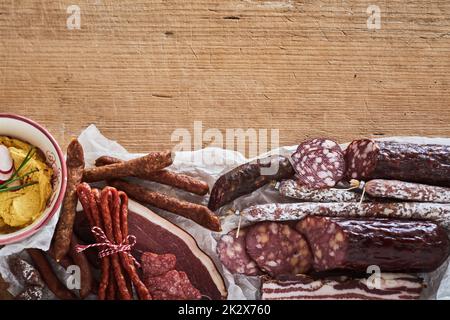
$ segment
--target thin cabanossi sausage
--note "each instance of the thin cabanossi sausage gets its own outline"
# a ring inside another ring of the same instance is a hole
[[[36,268],[47,286],[55,295],[57,297],[62,300],[72,300],[76,299],[75,294],[68,289],[59,279],[56,275],[47,258],[42,250],[29,248],[27,251],[33,261]]]
[[[84,213],[91,227],[97,226],[103,230],[99,212],[100,198],[100,194],[98,189],[91,190],[90,186],[86,183],[81,183],[77,188],[78,197],[82,205]],[[106,294],[107,289],[110,278],[110,261],[109,257],[105,257],[101,259],[101,277],[98,290],[98,300],[105,300]],[[95,236],[97,242],[101,242],[101,239]]]
[[[251,206],[239,213],[249,221],[279,221],[298,220],[310,215],[338,217],[358,218],[367,217],[406,219],[429,220],[435,222],[450,230],[450,204],[446,204],[422,202],[365,202],[361,203],[353,202],[328,203],[306,202],[301,202],[299,203],[275,203]]]
[[[241,196],[251,193],[272,181],[286,179],[294,176],[294,170],[288,158],[279,155],[275,155],[253,161],[239,166],[221,176],[215,183],[211,191],[208,207],[210,210],[215,211],[226,204],[231,202]]]
[[[347,167],[346,176],[350,179],[354,179],[366,181],[374,179],[390,179],[428,184],[431,185],[450,186],[450,146],[433,144],[424,144],[402,143],[390,141],[377,141],[366,139],[353,141],[347,148],[345,152],[345,156]]]
[[[151,190],[141,186],[121,180],[109,181],[109,184],[114,187],[125,192],[130,197],[136,200],[176,214],[192,220],[200,225],[213,231],[221,231],[221,226],[219,218],[211,211],[207,207],[197,204],[177,199]]]
[[[313,267],[315,271],[348,270],[359,272],[367,272],[367,268],[374,265],[379,267],[382,272],[431,272],[440,266],[448,257],[450,250],[450,242],[445,230],[434,223],[427,221],[412,221],[393,219],[366,218],[354,219],[327,217],[309,216],[298,222],[296,228],[307,239],[314,257]]]
[[[178,173],[168,170],[163,170],[159,171],[153,172],[143,174],[136,177],[143,179],[152,181],[167,185],[199,195],[203,196],[209,192],[209,187],[207,183],[199,179],[183,174]],[[108,156],[102,156],[97,159],[95,163],[96,166],[101,166],[124,162],[124,161],[114,157]]]
[[[329,188],[316,189],[307,187],[299,184],[296,180],[282,180],[277,187],[281,195],[291,198],[309,202],[359,202],[361,199],[361,194],[347,189]]]
[[[83,149],[78,140],[74,139],[69,145],[67,151],[67,158],[66,162],[67,168],[67,186],[63,203],[61,214],[57,224],[52,249],[56,261],[60,260],[69,252],[70,248],[71,235],[73,231],[73,227],[75,219],[77,200],[77,194],[76,190],[77,186],[81,181],[85,164]]]
[[[105,180],[125,177],[130,176],[140,176],[157,171],[159,171],[172,164],[172,155],[171,151],[165,151],[163,152],[152,152],[145,156],[127,161],[104,166],[85,169],[83,176],[83,181],[88,182],[95,182]]]
[[[104,230],[106,236],[110,242],[115,243],[112,218],[111,211],[115,211],[115,208],[120,208],[120,201],[117,190],[113,188],[109,187],[105,187],[102,191],[100,196],[101,206],[101,211],[103,220]],[[118,253],[110,254],[111,263],[113,268],[113,272],[114,276],[117,286],[118,293],[120,298],[124,300],[131,300],[132,296],[127,287],[125,278],[122,272],[122,267],[120,263]]]
[[[409,201],[427,202],[444,203],[450,203],[450,188],[407,182],[396,180],[375,179],[367,182],[364,185],[365,192],[372,197],[395,199]]]

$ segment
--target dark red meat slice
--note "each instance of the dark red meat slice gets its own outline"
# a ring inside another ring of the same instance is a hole
[[[270,222],[263,222],[250,227],[246,237],[246,246],[248,254],[257,264],[262,270],[273,276],[288,274],[295,274],[308,272],[311,266],[312,256],[309,247],[302,235],[292,228],[285,224]]]
[[[317,189],[335,186],[343,178],[345,171],[345,162],[343,154],[341,150],[336,148],[332,149],[320,148],[310,148],[308,152],[298,151],[292,155],[292,157],[294,164],[293,166],[296,172],[296,177],[299,183],[300,184],[315,189]]]
[[[171,270],[174,270],[176,265],[176,256],[172,254],[164,254],[160,255],[149,252],[144,252],[141,258],[141,262],[143,273],[151,277],[163,275],[164,274]]]
[[[297,230],[305,236],[311,248],[314,258],[313,266],[315,271],[342,270],[350,270],[360,272],[366,272],[369,265],[377,265],[383,272],[426,272],[433,271],[443,263],[449,254],[449,240],[445,230],[432,222],[422,221],[410,221],[391,219],[385,219],[367,218],[355,219],[309,216],[300,221],[297,225]]]
[[[200,292],[196,288],[192,286],[186,274],[187,273],[176,271],[177,270],[172,270],[167,272],[163,275],[155,277],[145,277],[144,281],[146,285],[149,289],[152,295],[155,300],[198,300],[202,297]]]
[[[252,260],[246,251],[246,240],[247,228],[241,228],[238,236],[236,239],[236,234],[237,230],[233,230],[227,234],[222,236],[217,245],[217,252],[220,260],[225,267],[233,274],[243,274],[249,276],[254,276],[262,274],[255,261]]]

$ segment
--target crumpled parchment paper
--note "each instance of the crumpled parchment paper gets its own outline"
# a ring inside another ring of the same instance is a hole
[[[251,161],[238,152],[217,148],[206,148],[192,152],[183,151],[177,152],[173,163],[169,169],[184,173],[200,178],[208,183],[211,189],[216,179],[224,173],[239,165]],[[189,220],[149,206],[153,210],[184,229],[195,238],[200,248],[204,251],[213,259],[224,278],[228,291],[228,299],[254,299],[258,297],[259,282],[258,278],[230,274],[219,262],[216,252],[216,244],[221,234],[215,233],[201,227]],[[108,155],[126,160],[141,156],[152,150],[143,150],[143,154],[131,154],[119,144],[104,137],[94,125],[91,125],[80,134],[79,140],[85,150],[85,158],[87,166],[93,166],[96,159],[101,156]],[[237,227],[238,217],[229,213],[230,209],[241,210],[251,205],[275,202],[285,202],[292,201],[281,197],[273,186],[267,185],[253,193],[239,198],[232,203],[221,208],[219,212],[223,217],[222,225],[224,233]],[[47,249],[56,223],[56,215],[48,226],[34,236],[20,243],[7,246],[0,250],[0,272],[4,278],[16,285],[12,285],[10,291],[14,293],[18,290],[17,283],[7,266],[5,256],[28,247]],[[431,273],[421,274],[427,283],[427,287],[423,295],[423,299],[450,299],[450,272],[447,261],[437,270]],[[194,195],[166,186],[156,183],[139,181],[146,185],[163,193],[198,203],[207,204],[207,198]],[[400,137],[392,137],[379,140],[392,140],[403,142],[450,145],[450,138]],[[258,157],[263,157],[273,153],[288,156],[295,150],[296,146],[289,146],[276,149]],[[245,221],[240,222],[245,225]]]

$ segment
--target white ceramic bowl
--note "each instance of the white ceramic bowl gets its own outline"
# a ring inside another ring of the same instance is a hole
[[[30,225],[12,233],[6,234],[0,234],[0,245],[3,245],[18,242],[32,235],[38,231],[60,210],[65,192],[67,181],[67,171],[64,156],[58,144],[49,132],[40,125],[33,121],[24,117],[12,114],[4,114],[0,113],[0,136],[9,136],[27,142],[41,150],[45,156],[47,163],[54,169],[53,184],[53,193],[43,214]]]

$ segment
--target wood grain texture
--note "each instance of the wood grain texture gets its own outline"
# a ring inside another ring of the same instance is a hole
[[[88,125],[94,122],[107,137],[117,140],[131,151],[160,150],[172,146],[171,135],[176,128],[192,128],[194,121],[203,121],[204,128],[256,128],[279,129],[281,145],[294,144],[310,136],[331,136],[342,142],[361,137],[400,135],[450,136],[450,2],[446,0],[404,1],[373,0],[369,1],[259,0],[168,0],[123,0],[119,1],[83,0],[2,0],[0,4],[0,112],[12,112],[24,115],[44,124],[64,147]],[[66,7],[75,3],[81,7],[81,30],[68,30],[66,26]],[[381,30],[369,31],[366,26],[367,6],[376,3],[381,9]]]

